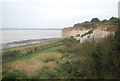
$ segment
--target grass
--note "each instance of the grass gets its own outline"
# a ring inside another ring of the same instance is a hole
[[[42,45],[38,45],[37,47],[38,51],[36,51],[32,53],[28,53],[27,55],[15,58],[16,59],[9,60],[2,63],[3,65],[3,70],[11,70],[16,69],[22,71],[23,71],[27,74],[29,75],[33,74],[37,70],[45,66],[50,67],[52,68],[57,67],[57,61],[60,60],[61,60],[62,54],[56,51],[59,49],[63,49],[65,47],[61,45],[60,46],[61,41],[56,41],[52,42],[50,44],[50,42],[46,44],[45,43]],[[21,48],[22,47],[14,48],[15,49],[17,49],[21,51],[26,50],[31,50],[31,46],[33,48],[33,45],[29,46],[28,46]],[[35,48],[36,46],[36,45],[34,46]],[[40,48],[42,50],[39,50]],[[12,50],[13,50],[13,49],[9,49]]]
[[[53,47],[42,51],[40,51],[26,55],[27,56],[22,56],[15,59],[10,60],[3,63],[4,64],[8,64],[14,62],[18,60],[23,60],[31,58],[36,55],[41,53],[45,53],[50,52],[48,53],[53,52],[54,52],[58,49],[61,49],[65,47],[61,46],[55,46],[57,47]]]
[[[51,53],[43,53],[39,55],[35,56],[37,60],[39,60],[46,63],[52,61],[59,61],[61,56],[62,56],[62,54],[57,52],[53,52]]]
[[[62,54],[57,52],[52,52],[50,53],[42,53],[35,56],[29,59],[21,60],[16,61],[10,64],[8,64],[4,65],[4,69],[8,69],[9,67],[9,70],[16,69],[22,71],[24,71],[27,75],[31,75],[37,71],[38,70],[45,66],[52,68],[59,66],[57,64],[58,59],[59,60],[61,60]],[[51,60],[52,59],[54,60]]]

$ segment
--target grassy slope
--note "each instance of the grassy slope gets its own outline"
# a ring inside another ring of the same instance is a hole
[[[29,54],[25,56],[19,57],[15,59],[4,62],[3,64],[6,64],[14,62],[18,60],[23,60],[31,58],[36,55],[41,53],[54,52],[58,49],[60,49],[64,47],[62,46],[58,46],[54,47],[44,50],[33,53]]]

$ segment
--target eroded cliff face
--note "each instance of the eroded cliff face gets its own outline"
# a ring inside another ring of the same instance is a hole
[[[89,41],[90,40],[94,40],[92,39],[96,40],[107,37],[108,35],[116,33],[115,32],[115,30],[116,26],[114,25],[101,25],[97,26],[93,28],[78,27],[71,27],[62,29],[62,37],[65,38],[72,36],[77,40],[80,40],[80,42]]]

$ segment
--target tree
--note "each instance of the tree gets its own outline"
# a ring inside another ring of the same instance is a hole
[[[115,17],[111,17],[110,20],[114,20],[118,18]]]
[[[100,20],[98,18],[94,18],[90,21],[93,22],[99,22]]]

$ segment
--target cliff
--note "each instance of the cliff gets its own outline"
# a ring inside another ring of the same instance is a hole
[[[75,26],[76,27],[70,27],[62,29],[62,37],[65,38],[72,36],[77,40],[81,40],[79,41],[82,42],[91,40],[95,39],[93,40],[98,40],[102,38],[104,38],[111,34],[114,34],[115,33],[116,25],[117,24],[108,23],[110,24],[101,23],[101,21],[99,25],[98,22],[93,24],[98,24],[96,25],[93,26],[93,25],[90,27],[80,27],[81,25],[80,23],[79,27]],[[85,26],[85,23],[84,24]]]

